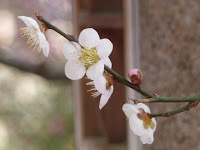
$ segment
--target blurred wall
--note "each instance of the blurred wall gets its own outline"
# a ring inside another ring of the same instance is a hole
[[[175,0],[171,1],[161,0],[140,0],[140,28],[141,33],[140,37],[141,51],[141,64],[144,76],[144,81],[142,86],[151,91],[163,96],[186,96],[194,95],[199,93],[199,87],[200,79],[198,78],[200,74],[200,14],[200,1],[192,0]],[[175,150],[195,150],[200,149],[200,145],[199,141],[200,135],[200,114],[198,108],[189,110],[189,112],[185,112],[169,118],[157,118],[157,129],[155,133],[155,142],[151,145],[145,145],[143,149],[166,150],[172,149]],[[165,112],[171,110],[186,104],[151,104],[151,110],[153,113],[160,112]]]

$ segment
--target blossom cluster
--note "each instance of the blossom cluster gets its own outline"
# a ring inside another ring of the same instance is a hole
[[[82,30],[78,38],[78,42],[73,42],[69,41],[64,44],[63,50],[63,54],[67,60],[65,67],[65,74],[68,78],[72,80],[76,80],[80,79],[86,75],[88,80],[91,80],[86,84],[92,87],[90,91],[92,92],[91,96],[94,97],[101,95],[99,106],[100,110],[105,106],[111,96],[113,92],[114,86],[114,78],[111,74],[104,70],[104,65],[109,66],[107,67],[112,68],[112,64],[109,57],[113,49],[113,43],[108,39],[104,38],[100,39],[99,35],[96,30],[90,28]],[[129,120],[129,124],[131,129],[133,133],[139,136],[143,144],[150,144],[154,141],[153,134],[156,128],[156,123],[155,118],[150,117],[150,110],[147,105],[141,104],[134,105],[128,104],[124,104],[122,109]],[[22,20],[26,25],[28,27],[21,28],[22,36],[27,36],[28,40],[27,42],[33,49],[37,49],[39,53],[41,50],[45,56],[48,57],[50,48],[47,39],[45,35],[46,27],[40,28],[36,21],[30,17],[22,16],[17,17]],[[137,86],[140,85],[143,78],[142,73],[137,69],[132,69],[128,75],[132,83]]]

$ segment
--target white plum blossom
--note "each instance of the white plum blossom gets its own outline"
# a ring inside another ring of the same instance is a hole
[[[91,97],[92,96],[94,98],[100,95],[101,95],[99,106],[99,109],[101,109],[105,106],[112,94],[114,89],[113,84],[114,86],[114,79],[112,75],[106,71],[104,71],[102,75],[99,77],[87,83],[86,85],[92,85],[92,89],[91,89],[87,91],[92,91]],[[109,59],[105,59],[104,63],[110,68],[112,67],[112,64],[110,60]]]
[[[104,64],[110,60],[108,57],[111,53],[113,49],[113,45],[109,39],[100,39],[99,35],[98,35],[97,31],[91,28],[87,28],[82,31],[79,36],[79,40],[80,46],[78,43],[74,42],[66,42],[64,46],[63,51],[64,55],[68,61],[67,62],[65,66],[65,73],[68,78],[73,80],[77,80],[80,79],[86,74],[89,79],[93,80],[99,77],[103,74],[104,70]]]
[[[27,44],[29,44],[31,48],[32,46],[34,51],[36,49],[37,49],[39,53],[42,50],[43,53],[47,58],[49,54],[49,48],[50,50],[49,44],[44,34],[44,30],[41,31],[39,27],[39,26],[35,20],[29,17],[23,16],[18,16],[18,18],[22,20],[26,25],[27,27],[22,28],[20,29],[22,32],[22,36],[27,36],[28,39]]]
[[[149,115],[147,114],[150,114],[150,109],[144,104],[140,103],[136,105],[126,104],[123,105],[122,109],[127,117],[128,117],[129,121],[130,128],[133,132],[135,134],[139,136],[143,144],[151,144],[154,140],[153,134],[155,131],[156,127],[156,123],[155,118],[153,118]]]
[[[108,72],[104,71],[103,75],[99,77],[99,78],[87,83],[86,85],[92,85],[92,89],[91,89],[87,91],[91,91],[94,92],[90,95],[94,98],[100,95],[101,95],[99,106],[99,109],[102,109],[107,103],[112,94],[114,89],[113,85],[114,83],[114,79]]]

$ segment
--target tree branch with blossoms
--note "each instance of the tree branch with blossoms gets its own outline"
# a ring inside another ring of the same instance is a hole
[[[193,96],[181,97],[161,97],[157,94],[155,93],[151,93],[144,89],[138,85],[134,84],[127,80],[122,76],[120,75],[112,69],[105,65],[104,68],[107,72],[108,72],[115,78],[118,83],[121,83],[131,88],[147,98],[148,99],[130,99],[134,101],[134,103],[146,103],[163,102],[193,102],[200,101],[200,95]],[[53,25],[41,16],[40,15],[36,13],[36,16],[38,20],[45,24],[48,28],[49,29],[51,29],[55,31],[63,36],[67,39],[72,42],[78,42],[73,36],[66,34],[62,31]]]
[[[139,86],[133,84],[120,75],[118,73],[111,69],[107,66],[105,64],[104,68],[106,71],[113,75],[113,76],[116,80],[116,81],[125,85],[133,89],[141,94],[146,97],[154,97],[154,94],[152,94],[146,91]],[[77,42],[78,44],[78,41],[72,36],[65,33],[53,25],[41,16],[40,15],[36,13],[35,16],[36,14],[37,19],[46,25],[48,29],[51,29],[55,31],[67,39],[72,42]]]
[[[35,14],[37,19],[44,24],[42,29],[40,29],[37,23],[32,18],[23,16],[17,17],[20,19],[28,26],[21,29],[23,35],[28,37],[28,43],[32,48],[32,46],[39,51],[43,50],[43,54],[47,57],[49,53],[49,45],[47,40],[45,37],[45,32],[47,29],[51,29],[63,36],[69,41],[64,44],[63,53],[67,60],[65,67],[65,74],[69,79],[73,80],[77,80],[82,78],[85,74],[90,81],[86,84],[92,86],[91,93],[92,91],[92,97],[96,97],[101,95],[100,101],[99,108],[102,109],[108,101],[112,94],[114,89],[114,80],[126,86],[131,88],[139,93],[145,97],[144,99],[131,99],[134,103],[134,105],[128,104],[123,105],[122,109],[129,120],[130,127],[133,132],[140,137],[143,144],[150,144],[154,141],[153,134],[156,128],[156,124],[155,117],[169,117],[191,109],[192,107],[196,107],[200,101],[200,95],[183,97],[162,97],[155,93],[149,92],[141,87],[140,86],[143,76],[140,70],[136,69],[131,69],[128,74],[130,81],[127,80],[112,69],[112,64],[109,57],[113,49],[113,44],[108,38],[100,39],[97,31],[91,28],[84,29],[80,34],[77,41],[74,36],[65,33],[49,22],[37,13]],[[150,111],[149,107],[142,103],[154,103],[159,102],[165,103],[172,102],[188,102],[188,104],[175,110],[163,113],[153,114]]]

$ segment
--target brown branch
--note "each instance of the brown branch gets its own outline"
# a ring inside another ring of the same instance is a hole
[[[66,77],[64,71],[64,67],[65,63],[63,62],[48,61],[38,64],[34,64],[29,62],[22,57],[14,53],[9,52],[8,50],[4,50],[0,48],[0,63],[2,63],[19,69],[23,71],[24,71],[36,74],[48,79],[55,80],[60,79],[58,80],[65,79],[66,79]]]

